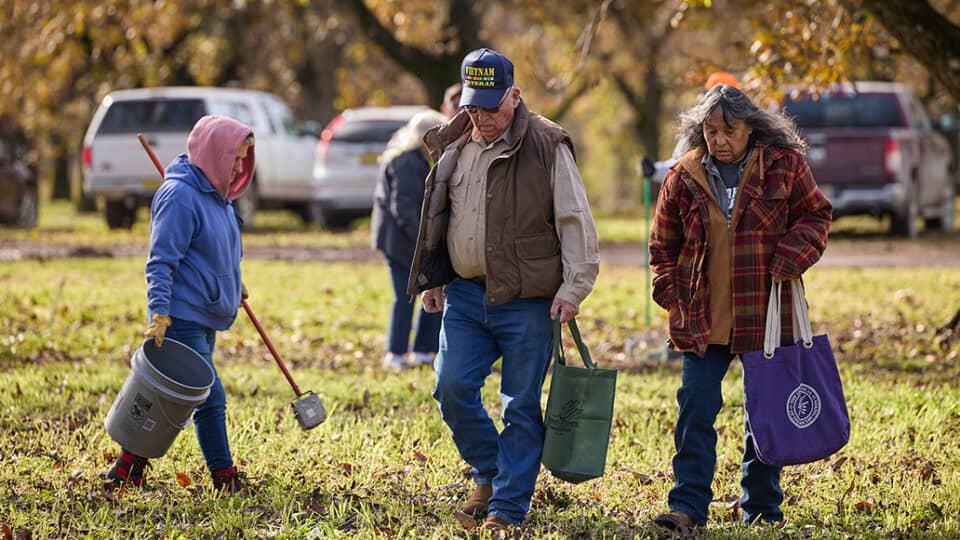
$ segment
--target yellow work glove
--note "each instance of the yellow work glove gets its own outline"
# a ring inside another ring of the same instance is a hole
[[[144,334],[145,337],[153,337],[157,348],[161,347],[166,330],[171,324],[171,318],[166,315],[160,315],[156,314],[152,316],[152,321],[148,328]]]

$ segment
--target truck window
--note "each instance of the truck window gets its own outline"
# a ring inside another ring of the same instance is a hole
[[[206,114],[205,105],[201,99],[147,99],[137,100],[114,101],[108,110],[98,129],[97,134],[114,134],[144,132],[189,131],[200,117]]]
[[[407,122],[400,120],[371,120],[369,121],[362,121],[346,122],[333,132],[332,140],[339,142],[372,142],[385,143],[389,141],[394,132],[405,125]]]
[[[822,95],[820,99],[802,98],[795,101],[785,97],[784,112],[794,118],[798,128],[882,128],[907,127],[894,94],[841,94],[839,95]]]
[[[916,97],[911,96],[910,101],[911,111],[918,128],[921,131],[927,132],[932,130],[932,124],[923,106]]]
[[[257,124],[254,119],[253,114],[250,108],[245,102],[226,101],[224,104],[225,108],[225,115],[234,119],[246,125],[251,128],[256,128]]]
[[[268,116],[276,127],[276,131],[286,133],[287,135],[296,136],[298,135],[297,127],[292,114],[287,106],[278,100],[273,98],[269,98],[265,100],[266,108],[268,112]]]

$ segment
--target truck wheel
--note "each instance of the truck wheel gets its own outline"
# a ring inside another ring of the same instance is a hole
[[[937,229],[947,232],[953,231],[955,211],[955,199],[956,195],[954,186],[951,185],[946,188],[945,198],[939,210],[939,215],[926,219],[925,223],[928,230]]]
[[[303,224],[308,226],[312,223],[311,218],[311,214],[310,203],[305,203],[303,204],[297,204],[291,205],[287,207],[290,211],[294,212],[303,222]]]
[[[258,190],[258,186],[256,182],[256,177],[255,177],[241,198],[234,201],[235,210],[243,221],[243,230],[251,230],[254,225],[254,217],[260,205]]]
[[[105,216],[107,224],[110,229],[130,229],[134,224],[136,217],[136,205],[129,206],[123,201],[107,201],[105,208]]]
[[[22,228],[32,228],[36,226],[38,214],[38,193],[36,184],[27,187],[21,198],[17,217],[16,226]]]
[[[918,219],[920,216],[919,206],[915,192],[915,186],[911,185],[907,194],[907,201],[902,213],[891,215],[890,233],[896,236],[905,236],[912,239],[917,237],[919,233],[918,224]]]

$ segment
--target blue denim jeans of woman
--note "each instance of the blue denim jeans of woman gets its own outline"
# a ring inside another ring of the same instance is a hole
[[[387,258],[394,294],[388,332],[388,352],[399,355],[407,354],[415,304],[406,290],[410,268]],[[425,313],[421,307],[417,309],[418,315],[414,333],[413,352],[434,353],[438,352],[438,343],[442,317],[442,313]]]
[[[713,496],[711,487],[715,472],[717,435],[714,424],[723,402],[721,383],[734,357],[726,345],[710,345],[703,359],[692,353],[684,353],[682,363],[682,383],[677,395],[679,414],[675,432],[676,453],[673,459],[675,483],[669,494],[668,503],[670,510],[687,514],[699,525],[706,526],[709,506]],[[783,497],[779,482],[781,468],[767,465],[760,461],[756,454],[748,419],[745,419],[745,432],[744,451],[741,467],[741,487],[743,492],[740,502],[744,521],[752,523],[758,520],[774,522],[784,519],[780,507]]]
[[[225,421],[226,395],[212,357],[215,346],[216,332],[197,323],[182,319],[172,318],[172,323],[166,332],[165,338],[176,340],[191,348],[201,355],[214,372],[215,378],[207,400],[194,410],[193,417],[196,435],[208,469],[211,473],[231,467],[233,463],[228,441]]]
[[[541,390],[551,357],[552,329],[549,313],[551,299],[516,299],[503,305],[486,305],[486,288],[472,281],[457,280],[447,286],[439,351],[435,362],[436,382],[433,394],[461,456],[472,468],[473,477],[478,484],[492,484],[493,494],[489,504],[488,513],[512,524],[520,523],[527,513],[539,470],[544,437],[541,407]],[[499,433],[481,401],[481,389],[496,360],[502,357],[500,397],[503,408],[501,418],[504,428]]]

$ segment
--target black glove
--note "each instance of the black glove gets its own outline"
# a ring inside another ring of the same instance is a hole
[[[647,178],[652,178],[655,173],[655,164],[649,157],[645,156],[641,159],[640,167],[643,176]]]

